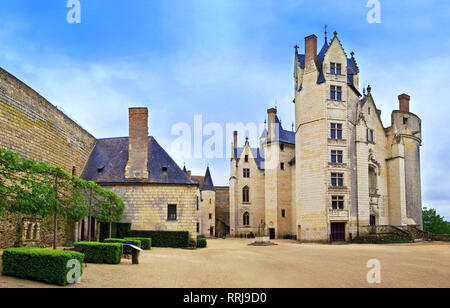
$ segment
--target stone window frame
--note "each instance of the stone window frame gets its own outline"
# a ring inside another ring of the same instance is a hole
[[[250,178],[250,168],[243,168],[243,177],[246,178]]]
[[[331,150],[331,163],[337,163],[342,164],[343,162],[343,151],[341,150]],[[335,153],[333,156],[333,152]],[[335,159],[335,161],[332,160]],[[340,161],[339,159],[340,157]]]
[[[343,74],[342,73],[342,65],[341,63],[331,62],[330,63],[330,74],[339,75]]]
[[[242,189],[242,197],[243,203],[250,203],[250,188],[248,186],[244,186]]]
[[[37,218],[24,218],[22,221],[22,240],[26,242],[35,242],[40,241],[41,236],[40,235],[42,220],[43,219]]]
[[[343,101],[342,96],[342,86],[330,85],[330,100],[335,101]]]
[[[167,221],[176,221],[178,220],[177,205],[175,204],[168,204],[167,207]],[[171,208],[175,208],[175,212],[171,211]]]
[[[250,215],[248,211],[246,211],[243,215],[243,225],[245,226],[249,226],[250,224]]]
[[[345,208],[345,196],[341,195],[333,195],[331,198],[331,206],[333,210],[344,210]]]
[[[343,132],[344,132],[343,128],[344,124],[342,123],[335,122],[331,122],[330,125],[330,139],[339,140],[343,140]]]
[[[344,187],[344,173],[336,172],[332,172],[331,175],[331,186],[334,187]],[[333,184],[334,182],[334,186]]]

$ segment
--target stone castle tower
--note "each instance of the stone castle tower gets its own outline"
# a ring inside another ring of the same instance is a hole
[[[420,168],[421,120],[409,110],[410,97],[405,94],[399,95],[399,110],[392,111],[391,126],[384,128],[381,119],[381,111],[376,107],[370,87],[359,93],[359,69],[353,53],[348,57],[336,33],[329,44],[327,38],[318,53],[317,37],[312,35],[305,38],[305,52],[301,55],[296,45],[294,74],[295,94],[295,132],[284,131],[276,115],[276,109],[268,109],[268,128],[260,139],[259,148],[251,148],[247,140],[243,148],[238,148],[236,138],[231,163],[230,194],[230,234],[254,233],[261,220],[265,223],[272,237],[291,235],[302,241],[342,241],[366,233],[375,226],[409,229],[422,227]]]

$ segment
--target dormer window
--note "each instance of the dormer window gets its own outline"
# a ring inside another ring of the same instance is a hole
[[[168,167],[167,166],[163,166],[162,168],[162,172],[165,173],[169,172],[168,171]]]
[[[340,63],[330,63],[330,73],[333,74],[341,75],[342,69],[342,67]]]
[[[97,169],[98,173],[100,173],[104,171],[105,166],[101,165],[103,166],[98,166]]]

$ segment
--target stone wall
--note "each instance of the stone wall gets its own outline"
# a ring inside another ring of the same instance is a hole
[[[227,186],[225,187],[215,187],[216,191],[215,216],[216,214],[216,236],[221,237],[230,233],[229,227],[230,204],[229,193],[229,187]]]
[[[95,138],[35,91],[0,67],[0,147],[16,152],[25,157],[39,161],[44,161],[56,166],[60,166],[69,173],[75,167],[75,174],[80,175],[96,142]],[[8,247],[19,243],[20,225],[24,216],[16,214],[8,214],[0,218],[0,248]],[[51,245],[53,240],[52,231],[53,218],[49,218],[43,221],[43,226],[48,226],[41,229],[41,245]],[[60,224],[61,228],[59,240],[59,244],[64,244],[66,240],[72,240],[73,234],[73,224],[61,219]]]
[[[125,201],[125,209],[122,220],[123,223],[131,223],[131,229],[141,231],[155,230],[170,231],[189,231],[190,237],[195,240],[197,234],[196,230],[197,218],[197,208],[196,204],[197,198],[197,186],[153,184],[129,185],[105,185],[104,188],[112,190]],[[168,205],[177,205],[177,220],[173,221],[168,221]]]

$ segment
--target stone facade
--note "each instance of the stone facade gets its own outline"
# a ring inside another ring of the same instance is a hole
[[[126,207],[121,222],[131,223],[131,229],[144,231],[149,230],[174,231],[189,231],[191,238],[195,239],[197,234],[196,230],[197,214],[196,206],[197,186],[195,185],[188,186],[184,185],[148,185],[144,184],[140,185],[125,185],[104,185],[103,187],[113,191],[124,200]],[[176,210],[177,216],[175,220],[168,220],[168,205],[176,205]]]
[[[73,172],[77,175],[80,175],[96,142],[95,138],[36,92],[12,75],[0,68],[0,147],[16,152],[27,158],[47,162],[55,166],[59,166],[68,172]],[[24,232],[22,224],[24,219],[30,219],[30,217],[18,214],[11,214],[7,214],[0,218],[0,248],[9,247],[16,245],[27,245],[23,239]],[[46,218],[42,223],[39,232],[40,236],[36,243],[43,246],[51,246],[53,239],[53,218]],[[73,223],[68,219],[59,218],[58,244],[61,245],[74,239]]]
[[[346,240],[364,233],[369,225],[413,226],[422,227],[420,167],[421,120],[410,111],[410,97],[405,94],[399,95],[399,110],[392,111],[391,126],[385,128],[380,120],[381,111],[376,108],[370,87],[359,93],[359,70],[353,52],[349,59],[336,34],[329,44],[326,38],[323,48],[317,53],[317,37],[313,35],[305,38],[305,55],[300,55],[296,47],[294,76],[295,86],[295,138],[291,140],[291,133],[284,130],[276,115],[276,109],[268,109],[268,128],[260,139],[260,147],[252,149],[247,141],[243,148],[238,148],[235,140],[233,155],[231,161],[230,194],[230,226],[232,235],[248,234],[258,232],[258,226],[263,225],[274,238],[288,234],[302,241],[324,242]],[[250,189],[250,199],[246,200],[244,189]],[[249,223],[244,216],[250,214]]]
[[[216,192],[216,196],[215,200],[216,202],[215,206],[216,236],[218,237],[222,237],[226,236],[230,234],[230,223],[229,219],[230,215],[230,207],[229,190],[230,190],[228,186],[216,186],[215,188]]]

